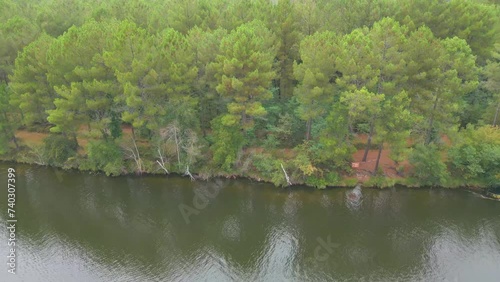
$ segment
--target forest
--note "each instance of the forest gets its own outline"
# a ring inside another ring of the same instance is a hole
[[[500,185],[500,1],[443,0],[182,0],[0,0],[0,159],[75,169],[109,175],[175,173],[203,179],[211,177],[245,177],[284,186],[302,184],[319,188],[355,184],[364,173],[367,185],[381,187],[394,185],[459,187],[466,186],[485,188]],[[371,170],[358,170],[352,163],[365,163],[370,152],[376,156]],[[384,151],[392,163],[393,174],[388,174],[379,163]]]

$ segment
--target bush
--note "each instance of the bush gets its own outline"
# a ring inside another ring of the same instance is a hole
[[[441,157],[441,153],[436,145],[432,144],[427,146],[421,145],[416,145],[413,151],[410,155],[409,160],[413,167],[413,176],[418,179],[421,185],[437,186],[446,184],[449,177],[449,172],[448,174],[447,168]]]
[[[213,154],[213,159],[214,163],[222,168],[226,172],[232,171],[234,163],[236,162],[238,153],[242,148],[245,142],[243,135],[238,126],[239,121],[233,120],[231,115],[219,116],[212,121],[213,137],[214,142],[211,147]]]
[[[263,144],[264,148],[269,150],[277,148],[280,144],[280,141],[274,136],[276,135],[271,134],[270,135],[269,134],[265,140],[264,140]]]
[[[455,175],[467,180],[477,180],[494,185],[498,180],[497,176],[500,175],[500,130],[487,126],[476,129],[469,127],[459,134],[459,140],[450,148],[448,153],[451,167]]]
[[[395,183],[396,185],[396,180],[382,176],[373,176],[367,181],[363,184],[364,186],[368,187],[385,188],[394,187]]]
[[[341,179],[340,175],[338,173],[334,172],[328,172],[326,175],[326,177],[327,185],[332,186],[338,185],[340,183]]]
[[[88,160],[84,168],[96,171],[97,170],[103,171],[108,175],[120,175],[123,165],[123,153],[121,149],[115,142],[111,141],[90,141],[87,147]]]
[[[1,135],[0,136],[0,155],[3,155],[10,151],[10,146],[9,142],[10,142],[9,138],[3,134]]]
[[[259,173],[261,175],[275,184],[276,186],[285,185],[287,184],[283,173],[281,169],[281,161],[269,155],[259,154],[253,155],[253,164]]]
[[[325,189],[328,184],[326,180],[326,179],[314,176],[314,175],[310,176],[307,176],[305,179],[305,184],[309,186],[312,186],[318,189]]]
[[[43,154],[45,157],[47,164],[52,165],[58,166],[62,166],[69,158],[76,155],[77,151],[78,144],[73,140],[71,140],[64,136],[59,134],[51,134],[43,140]]]

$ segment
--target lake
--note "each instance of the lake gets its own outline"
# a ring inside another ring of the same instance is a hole
[[[7,226],[7,169],[12,166],[16,171],[16,275],[8,274],[6,262],[0,274],[1,281],[258,281],[500,281],[500,202],[484,199],[473,193],[461,190],[396,188],[383,190],[362,189],[362,198],[347,197],[351,189],[338,188],[325,190],[295,187],[291,189],[277,188],[271,185],[247,180],[220,180],[192,182],[178,176],[110,177],[27,165],[0,163],[0,177],[3,189],[0,193],[0,216],[3,226]],[[9,230],[0,228],[0,252],[7,263]]]

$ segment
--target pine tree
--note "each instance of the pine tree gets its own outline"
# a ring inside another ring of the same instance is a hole
[[[271,98],[272,94],[270,90],[271,82],[276,74],[272,68],[277,46],[274,39],[274,35],[260,22],[255,21],[250,23],[242,25],[222,39],[220,48],[221,54],[217,58],[213,66],[216,71],[216,76],[218,83],[216,89],[219,94],[228,101],[227,107],[229,118],[231,118],[234,124],[240,123],[245,130],[253,127],[253,119],[257,117],[262,117],[266,115],[266,111],[262,105],[262,102]]]
[[[489,91],[493,93],[492,104],[495,109],[494,111],[492,125],[495,126],[499,123],[500,119],[500,42],[496,46],[496,50],[493,54],[493,60],[488,62],[483,71],[486,76],[487,80],[484,82],[485,86]]]
[[[190,51],[193,56],[193,64],[198,70],[196,79],[194,81],[194,88],[195,94],[199,102],[199,110],[198,114],[200,119],[200,124],[204,132],[210,127],[210,121],[226,108],[223,102],[219,97],[215,89],[217,82],[215,75],[216,71],[211,63],[215,61],[216,57],[220,54],[220,43],[223,37],[227,35],[227,31],[223,29],[219,29],[212,31],[205,31],[200,28],[196,27],[189,31],[187,38],[190,47]]]
[[[299,22],[298,20],[299,14],[294,5],[288,0],[279,0],[277,4],[272,7],[271,14],[273,21],[271,25],[271,29],[277,36],[277,38],[280,43],[277,55],[278,64],[277,69],[279,84],[279,98],[290,98],[293,94],[294,75],[293,74],[293,62],[299,58],[300,30]]]
[[[114,97],[120,92],[112,70],[104,64],[103,53],[107,46],[107,39],[114,31],[111,24],[107,25],[100,24],[94,21],[90,21],[79,28],[74,27],[54,42],[48,52],[49,71],[48,78],[58,95],[54,102],[56,108],[48,111],[48,121],[55,125],[51,128],[51,132],[68,134],[76,139],[76,133],[81,125],[87,124],[101,132],[104,139],[109,135],[109,127],[114,106]]]
[[[0,83],[0,146],[0,155],[4,154],[9,152],[10,142],[13,141],[17,149],[18,145],[15,135],[15,131],[17,128],[18,124],[15,113],[12,112],[12,108],[9,103],[11,92],[7,84],[3,83]]]
[[[0,23],[0,82],[8,83],[8,75],[12,74],[12,72],[15,60],[18,53],[23,48],[37,38],[39,31],[38,27],[27,19],[18,15],[15,15],[6,21]]]
[[[28,45],[23,50],[18,56],[15,62],[15,66],[13,74],[10,78],[9,85],[13,92],[11,99],[11,104],[16,107],[20,108],[23,114],[24,122],[29,125],[36,123],[42,124],[47,123],[47,111],[54,109],[54,101],[56,94],[54,90],[49,83],[47,79],[47,74],[49,70],[49,66],[47,62],[46,54],[55,39],[46,34],[42,34],[39,38]]]
[[[325,115],[332,104],[334,100],[335,90],[335,80],[339,74],[336,59],[339,53],[337,36],[332,32],[321,32],[307,37],[301,42],[300,49],[300,55],[302,63],[294,65],[294,74],[299,83],[294,94],[299,102],[298,114],[307,124],[306,135],[306,139],[309,140],[311,136],[312,123],[318,118]]]

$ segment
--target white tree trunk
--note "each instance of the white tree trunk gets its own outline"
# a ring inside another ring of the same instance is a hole
[[[281,167],[284,173],[287,183],[288,186],[292,185],[292,184],[288,175],[285,169],[284,168],[284,167],[281,163]]]
[[[168,174],[169,174],[169,171],[166,169],[164,159],[162,154],[159,147],[158,150],[158,154],[160,161],[156,161],[163,170]]]
[[[191,173],[190,174],[189,168],[189,164],[186,168],[186,170],[184,174],[185,175],[190,177],[191,181],[194,181],[195,179]]]
[[[141,175],[143,171],[142,166],[142,160],[139,153],[138,148],[136,144],[135,138],[132,138],[132,140],[134,147],[132,148],[130,147],[126,147],[126,149],[129,153],[129,158],[131,158],[135,161],[137,168],[137,172]]]

